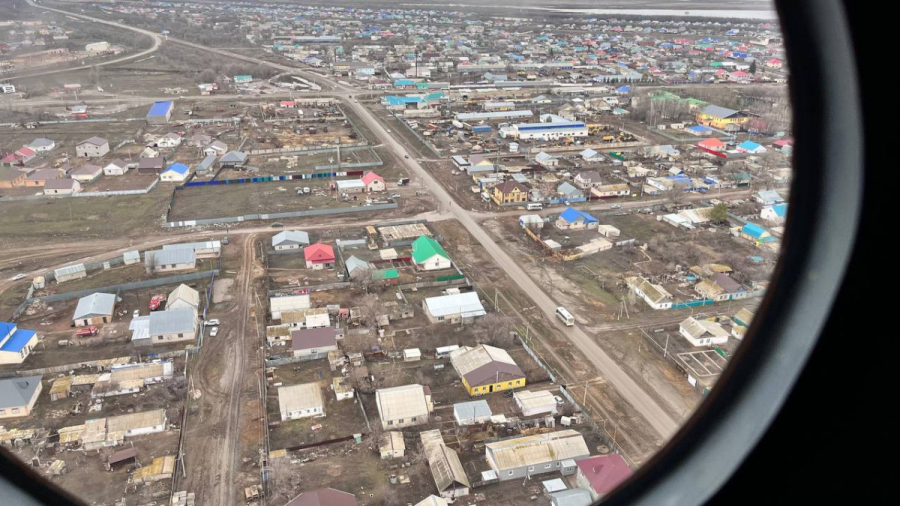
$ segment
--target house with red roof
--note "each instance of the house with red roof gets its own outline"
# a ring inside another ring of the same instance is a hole
[[[329,245],[321,243],[317,243],[304,248],[304,254],[307,268],[315,270],[331,269],[334,267],[335,257],[333,247]]]
[[[697,144],[699,147],[714,151],[721,152],[725,152],[726,144],[718,139],[714,138],[709,138],[702,141]]]
[[[577,461],[576,486],[589,491],[593,501],[597,501],[610,492],[633,473],[631,469],[620,454],[610,454],[591,457]]]
[[[14,153],[23,165],[26,164],[36,157],[37,155],[36,151],[27,146],[23,146],[14,152]]]
[[[728,74],[728,80],[735,82],[753,82],[753,75],[746,72],[740,71],[735,71]]]
[[[772,69],[779,69],[783,67],[783,63],[780,59],[774,58],[771,59],[766,61],[765,64],[766,67]]]
[[[384,179],[380,176],[375,173],[370,171],[365,174],[361,179],[362,182],[365,186],[365,192],[380,192],[385,191],[386,188]]]

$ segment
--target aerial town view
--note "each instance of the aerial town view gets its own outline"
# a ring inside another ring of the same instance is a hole
[[[503,2],[239,0],[172,1],[4,0],[0,9],[0,449],[88,505],[254,505],[289,506],[590,505],[647,463],[704,400],[739,347],[768,286],[780,250],[788,204],[793,140],[784,48],[777,17],[769,2],[684,2],[669,11],[665,2],[572,2],[557,10],[537,1]]]

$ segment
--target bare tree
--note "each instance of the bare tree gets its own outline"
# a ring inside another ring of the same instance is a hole
[[[671,188],[664,191],[663,195],[670,203],[674,204],[678,204],[684,202],[686,196],[683,188],[676,184]]]
[[[359,307],[362,313],[361,318],[362,323],[370,327],[374,327],[378,325],[378,322],[381,317],[388,314],[386,306],[377,294],[366,294],[360,299]]]
[[[509,319],[499,313],[493,312],[486,315],[477,321],[476,330],[476,342],[480,344],[486,344],[495,346],[507,341],[509,335],[510,327]]]
[[[371,289],[378,287],[380,284],[378,279],[376,279],[375,275],[377,271],[370,266],[369,267],[361,268],[354,271],[351,276],[352,281],[354,285],[366,294],[369,294]]]
[[[145,269],[148,274],[154,274],[158,263],[155,252],[149,251],[145,253]]]

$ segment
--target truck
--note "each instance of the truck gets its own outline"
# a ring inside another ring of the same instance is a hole
[[[163,294],[158,294],[152,296],[149,303],[149,311],[155,311],[159,310],[163,308],[167,299],[167,295]]]
[[[407,185],[410,181],[410,179],[408,178],[399,178],[397,184],[399,185],[397,186],[402,186]]]
[[[89,337],[96,336],[100,330],[95,326],[90,326],[88,327],[84,327],[79,329],[75,332],[76,337]]]

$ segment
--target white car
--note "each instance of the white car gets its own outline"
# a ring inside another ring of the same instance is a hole
[[[16,275],[12,278],[11,277],[11,281],[16,281],[25,278],[26,276],[27,275],[21,273]]]
[[[218,332],[218,328],[220,327],[213,327],[210,332],[210,337],[216,337]]]
[[[555,395],[554,394],[554,398],[557,404],[560,405],[564,404],[564,399],[559,396]]]
[[[136,309],[133,313],[133,318],[136,318],[140,316],[140,310]]]
[[[220,323],[218,319],[209,319],[211,320],[207,320],[205,323],[206,326],[218,326]]]

